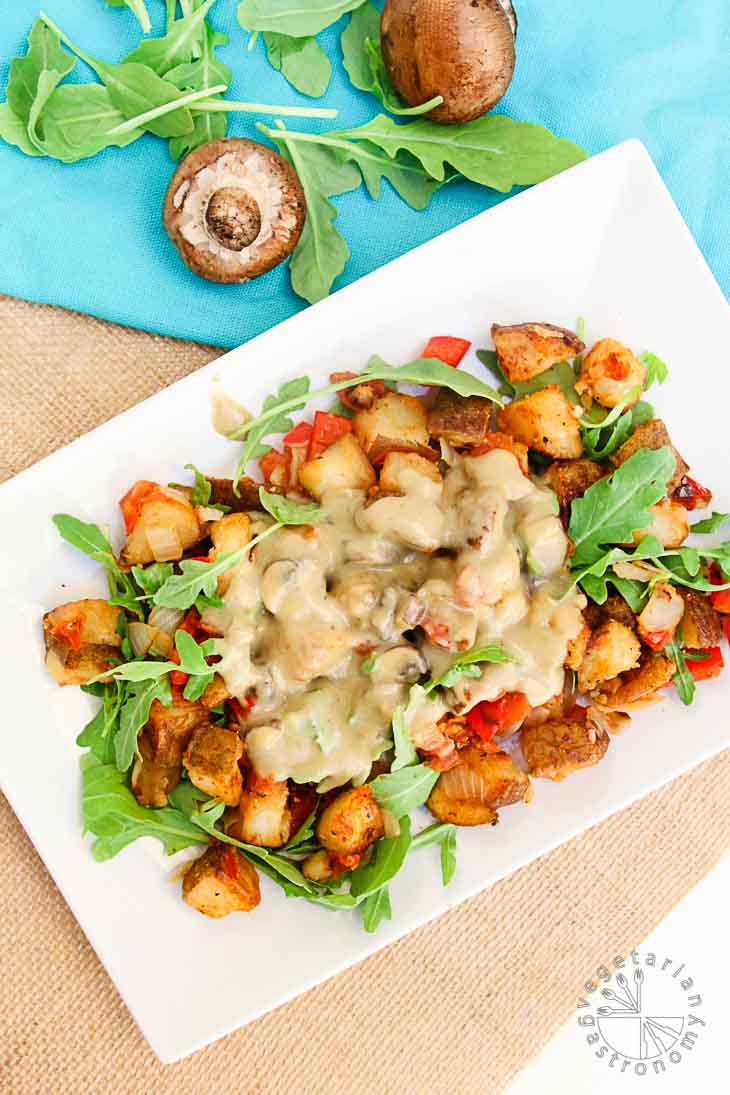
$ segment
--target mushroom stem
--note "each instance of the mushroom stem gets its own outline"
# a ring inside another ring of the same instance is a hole
[[[145,125],[152,120],[203,99],[208,95],[220,93],[226,91],[227,85],[222,84],[190,93],[154,108],[125,121],[108,132],[114,135],[122,134]]]
[[[311,118],[333,118],[337,116],[337,110],[332,108],[316,108],[292,106],[282,106],[259,103],[217,99],[198,103],[194,110],[198,112],[238,112],[282,115],[287,116]],[[210,88],[209,93],[213,93],[216,89]]]

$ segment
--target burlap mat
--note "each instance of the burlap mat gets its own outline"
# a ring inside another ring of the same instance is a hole
[[[730,843],[730,750],[381,953],[232,1036],[176,1065],[162,1067],[151,1053],[7,804],[0,799],[0,1092],[5,1095],[329,1095],[497,1095],[572,1012],[582,984],[596,965],[637,945],[719,858]],[[134,332],[63,311],[0,298],[0,464],[4,478],[216,356],[219,351]],[[20,726],[6,726],[4,733],[23,733]]]

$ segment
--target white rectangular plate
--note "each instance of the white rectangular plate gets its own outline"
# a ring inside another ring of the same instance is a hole
[[[727,680],[703,683],[690,710],[672,696],[637,717],[625,735],[613,740],[604,762],[558,785],[536,780],[533,804],[504,810],[499,827],[459,832],[457,874],[448,889],[441,888],[436,848],[414,854],[392,887],[393,920],[371,937],[362,931],[357,917],[287,899],[264,877],[262,903],[254,913],[218,922],[206,919],[181,902],[170,864],[151,839],[136,843],[107,864],[97,865],[80,833],[80,781],[75,738],[93,703],[76,689],[58,689],[43,669],[40,614],[60,602],[104,589],[100,569],[60,541],[49,517],[62,510],[99,523],[115,521],[116,501],[135,478],[179,479],[183,464],[192,461],[211,474],[229,474],[238,449],[211,432],[207,407],[212,382],[218,374],[229,394],[253,407],[283,379],[307,373],[318,383],[332,370],[358,368],[374,351],[396,364],[414,358],[431,334],[465,335],[478,347],[489,345],[489,324],[541,320],[572,327],[578,314],[586,317],[589,342],[609,335],[661,355],[670,363],[670,380],[651,396],[698,479],[714,487],[716,508],[729,511],[726,410],[730,396],[730,375],[720,364],[730,338],[729,309],[642,145],[633,141],[616,147],[458,227],[322,302],[125,413],[15,478],[0,489],[2,604],[0,630],[5,726],[0,773],[2,788],[145,1035],[162,1061],[172,1062],[266,1012],[448,909],[730,744]],[[481,370],[472,353],[465,367]]]

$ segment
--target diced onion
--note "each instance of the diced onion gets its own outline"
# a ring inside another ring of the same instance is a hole
[[[685,607],[683,597],[668,583],[658,583],[638,619],[640,633],[663,631],[673,633],[683,616]]]
[[[190,492],[172,487],[162,488],[162,492],[174,500],[182,502],[188,506],[190,503]]]
[[[196,506],[196,516],[201,524],[217,521],[221,519],[223,515],[222,510],[212,507]]]
[[[619,562],[613,565],[613,569],[617,576],[629,580],[636,580],[644,582],[657,576],[661,576],[665,573],[655,566],[641,561],[637,562]]]
[[[166,526],[150,526],[145,528],[145,534],[155,561],[161,562],[179,559],[182,555],[182,545],[176,530]]]
[[[385,838],[393,838],[400,835],[400,823],[392,813],[387,809],[383,809],[382,812]]]
[[[139,621],[135,621],[128,624],[128,635],[132,649],[136,657],[142,657],[148,652],[155,638],[155,628]]]
[[[182,621],[184,617],[184,612],[177,609],[160,606],[155,606],[152,610],[149,616],[149,624],[154,628],[172,637]]]
[[[150,650],[153,653],[167,658],[172,651],[173,645],[172,638],[165,632],[158,629],[154,629],[154,638]]]

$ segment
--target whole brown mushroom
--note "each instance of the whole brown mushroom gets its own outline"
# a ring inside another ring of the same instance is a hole
[[[426,114],[431,121],[446,124],[467,122],[485,113],[504,95],[511,80],[515,63],[516,16],[510,0],[386,0],[381,16],[381,43],[384,60],[392,83],[399,95],[412,107],[440,94],[444,102]]]
[[[264,274],[280,263],[291,253],[300,237],[306,214],[305,197],[297,175],[288,163],[270,148],[252,140],[227,138],[201,145],[181,161],[168,184],[163,206],[163,226],[182,259],[192,272],[207,280],[223,283],[241,283]]]

